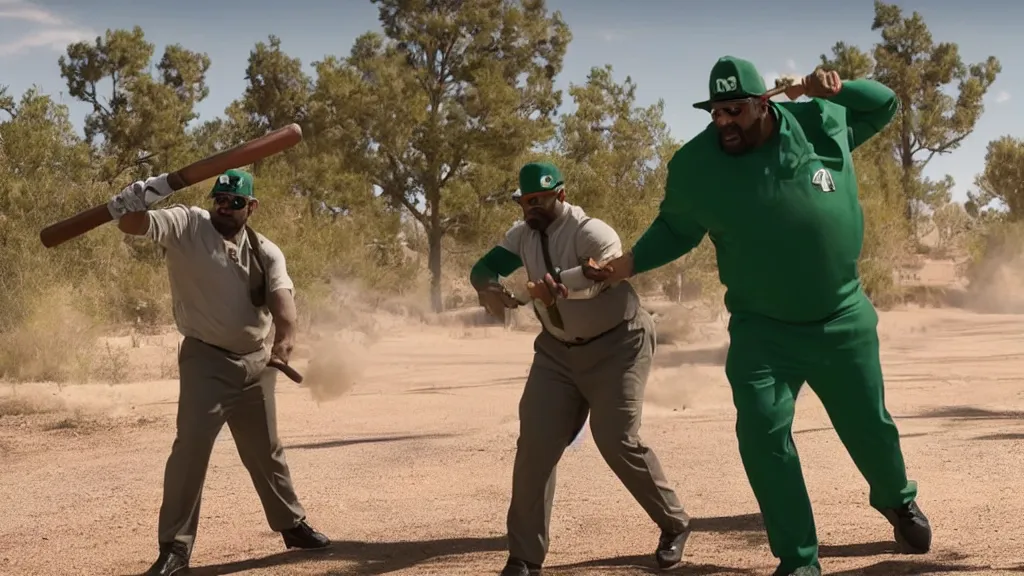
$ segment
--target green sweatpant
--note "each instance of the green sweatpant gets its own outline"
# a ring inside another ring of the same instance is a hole
[[[884,383],[879,357],[878,316],[866,296],[862,296],[856,303],[825,322],[811,325],[794,325],[742,314],[732,316],[729,327],[731,341],[726,368],[737,412],[736,431],[742,462],[763,517],[770,546],[784,573],[802,566],[818,566],[818,543],[812,509],[791,431],[796,397],[805,380],[819,398],[838,435],[870,488],[870,505],[878,509],[902,506],[916,498],[916,483],[908,481],[897,428],[884,405]]]

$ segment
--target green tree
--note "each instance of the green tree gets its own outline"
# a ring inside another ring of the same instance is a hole
[[[840,42],[833,47],[831,57],[823,54],[820,59],[825,67],[838,70],[844,78],[872,77],[894,90],[901,100],[901,112],[882,137],[890,140],[903,172],[901,186],[905,203],[904,214],[908,222],[915,222],[925,207],[935,208],[949,202],[953,179],[948,176],[937,182],[922,177],[922,171],[935,156],[954,152],[974,129],[984,109],[983,100],[1002,68],[996,57],[990,56],[982,63],[964,64],[956,43],[935,41],[923,18],[917,11],[907,18],[899,6],[875,0],[872,30],[880,32],[882,40],[874,46],[871,56],[855,47]]]
[[[241,97],[230,104],[226,111],[227,116],[236,131],[232,134],[238,143],[254,138],[292,123],[298,123],[305,128],[306,112],[314,81],[303,71],[301,60],[290,56],[282,50],[280,38],[269,34],[267,42],[258,42],[250,54],[245,72],[246,88]]]
[[[351,101],[333,103],[339,110],[347,107],[363,138],[363,153],[353,158],[353,169],[369,175],[393,206],[406,209],[426,231],[433,310],[441,311],[442,238],[466,220],[451,216],[469,213],[468,206],[493,200],[497,186],[490,174],[505,173],[514,176],[518,163],[533,145],[551,139],[554,129],[553,117],[562,97],[553,85],[572,35],[558,12],[549,15],[543,0],[481,0],[470,3],[459,0],[375,0],[385,37],[370,32],[357,39],[345,63],[359,80],[359,96]]]
[[[666,164],[680,144],[671,139],[664,117],[664,104],[662,100],[646,107],[636,106],[636,84],[628,75],[621,84],[614,80],[612,66],[592,67],[585,84],[570,84],[569,93],[577,106],[575,112],[562,116],[555,145],[563,158],[572,201],[605,220],[622,235],[624,244],[635,240],[655,217],[663,192]]]
[[[85,139],[99,151],[103,160],[101,172],[104,179],[111,182],[126,170],[135,167],[141,155],[154,154],[157,158],[150,163],[155,172],[170,170],[192,155],[192,147],[186,131],[188,124],[196,118],[195,105],[208,95],[205,78],[211,62],[208,55],[189,51],[177,44],[167,46],[156,67],[157,77],[149,72],[155,46],[146,40],[142,29],[137,26],[130,30],[109,30],[93,42],[77,42],[69,45],[66,54],[59,58],[59,66],[71,96],[93,106],[85,122]],[[132,177],[146,176],[146,169],[134,169]],[[109,96],[104,96],[102,85],[108,81],[110,86]]]
[[[0,124],[0,140],[4,143],[2,168],[5,175],[29,180],[36,174],[66,174],[70,181],[82,182],[77,176],[90,174],[88,148],[76,134],[68,115],[67,107],[54,102],[49,96],[41,94],[35,87],[25,92],[17,104],[0,90],[0,110],[6,111],[10,118]],[[17,197],[27,203],[22,208],[29,209],[41,200],[32,196],[18,197],[16,188],[4,186],[0,188],[0,211],[10,214],[12,207],[9,203]]]
[[[968,210],[976,215],[994,201],[998,201],[1005,206],[1007,219],[1014,222],[1024,220],[1024,140],[1005,135],[988,143],[984,169],[975,179],[976,192],[969,192]]]

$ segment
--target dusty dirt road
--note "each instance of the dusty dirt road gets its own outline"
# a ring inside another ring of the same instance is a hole
[[[530,360],[533,334],[494,328],[451,328],[418,326],[386,335],[359,357],[367,369],[354,388],[340,398],[318,404],[307,390],[278,377],[279,426],[298,490],[313,523],[337,541],[331,550],[317,553],[284,552],[280,538],[269,530],[226,427],[217,442],[206,484],[192,574],[330,575],[496,575],[504,560],[504,521],[517,428],[516,406]],[[882,313],[883,355],[888,378],[888,404],[901,430],[911,476],[920,482],[920,501],[935,529],[933,552],[920,558],[893,555],[891,528],[867,503],[867,488],[837,438],[815,396],[806,388],[799,401],[795,436],[814,503],[826,574],[1024,574],[1024,315],[979,315],[955,310],[912,310]],[[10,575],[125,575],[142,573],[153,559],[163,468],[173,436],[176,382],[167,379],[118,385],[20,386],[5,402],[21,402],[43,413],[0,417],[0,573]],[[684,563],[667,574],[770,574],[775,566],[735,446],[731,399],[722,368],[724,338],[692,345],[662,345],[648,392],[642,437],[657,451],[696,525]],[[560,467],[547,575],[626,575],[654,573],[652,554],[658,532],[606,467],[588,435],[567,453]]]

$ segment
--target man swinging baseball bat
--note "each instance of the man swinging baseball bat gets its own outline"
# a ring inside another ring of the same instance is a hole
[[[286,270],[285,258],[279,247],[247,224],[258,205],[250,173],[232,169],[219,176],[211,189],[212,210],[178,204],[154,211],[148,208],[174,193],[166,174],[133,183],[109,200],[108,210],[122,232],[154,240],[165,249],[176,324],[184,338],[179,355],[180,389],[177,417],[177,433],[166,466],[158,535],[160,554],[147,575],[169,576],[187,568],[196,536],[202,490],[214,441],[227,422],[243,463],[250,474],[271,529],[281,533],[287,548],[321,548],[331,544],[328,538],[307,525],[305,511],[297,498],[276,428],[274,362],[286,368],[295,340],[296,316],[292,282]],[[263,345],[273,323],[276,336],[270,351]]]

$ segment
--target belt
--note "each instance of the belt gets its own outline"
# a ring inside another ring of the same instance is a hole
[[[204,345],[222,352],[230,356],[239,357],[239,358],[251,355],[265,349],[265,347],[260,347],[245,353],[238,353],[227,349],[217,345],[212,344],[204,340],[190,336],[186,336],[185,339],[190,339]]]
[[[597,335],[587,338],[577,338],[571,341],[564,340],[556,336],[549,331],[542,325],[542,330],[553,338],[557,342],[569,348],[587,345],[609,334],[628,322],[630,320],[624,319],[623,320],[611,328]]]

